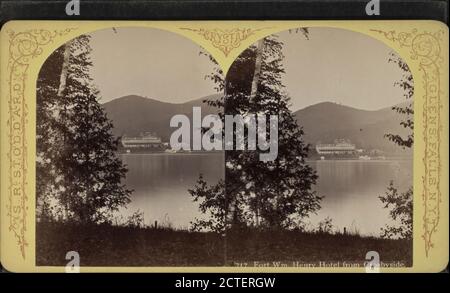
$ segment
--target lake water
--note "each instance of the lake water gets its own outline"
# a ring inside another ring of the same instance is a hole
[[[146,224],[153,224],[155,220],[162,224],[172,223],[173,227],[182,228],[188,228],[190,223],[195,217],[200,216],[198,209],[198,203],[194,203],[188,191],[189,188],[193,188],[201,172],[205,179],[212,184],[224,177],[224,153],[192,153],[186,154],[180,153],[176,154],[156,153],[151,154],[126,154],[122,155],[122,161],[128,166],[128,171],[125,182],[128,188],[134,189],[129,207],[123,214],[128,215],[138,209],[144,213],[144,219]]]
[[[405,190],[412,185],[412,161],[406,160],[361,161],[355,160],[326,160],[324,161],[312,161],[308,163],[317,171],[319,178],[316,188],[317,192],[325,197],[322,201],[322,207],[317,215],[312,215],[308,220],[310,227],[314,227],[320,221],[327,217],[331,218],[335,226],[341,230],[346,227],[348,231],[358,231],[362,234],[369,235],[379,235],[380,228],[390,222],[387,209],[383,209],[378,196],[383,195],[391,179],[401,190]],[[173,227],[188,228],[189,222],[200,215],[197,203],[193,202],[187,190],[193,187],[200,173],[204,174],[205,179],[212,184],[224,176],[224,157],[222,153],[191,153],[187,154],[122,154],[122,159],[129,169],[125,183],[129,188],[134,189],[129,207],[121,213],[126,217],[138,209],[143,212],[146,224],[152,224],[156,220],[163,225],[171,223]]]
[[[318,161],[310,162],[311,166],[316,170],[319,177],[316,189],[319,194],[325,196],[322,202],[322,207],[318,214],[310,217],[311,225],[315,225],[326,217],[330,217],[334,225],[342,231],[345,226],[349,232],[356,232],[366,235],[379,236],[381,228],[391,222],[388,214],[388,210],[383,208],[383,205],[378,197],[384,194],[391,180],[393,180],[399,191],[405,191],[412,186],[413,178],[412,173],[413,167],[412,160],[389,160],[369,161],[351,160],[341,161],[337,160],[335,161]]]

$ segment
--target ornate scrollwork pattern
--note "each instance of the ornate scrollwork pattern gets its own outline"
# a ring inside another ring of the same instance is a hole
[[[7,216],[9,220],[9,230],[15,237],[22,256],[25,260],[25,248],[28,244],[25,235],[27,228],[26,216],[28,208],[26,204],[27,200],[26,188],[28,183],[27,180],[27,145],[25,128],[28,122],[28,115],[27,98],[25,95],[25,90],[29,65],[32,60],[43,52],[43,47],[51,43],[56,37],[64,35],[75,29],[73,28],[62,30],[56,30],[52,31],[41,29],[29,30],[20,32],[8,31],[9,39],[8,80],[9,89],[8,106],[8,118],[7,122],[9,143],[9,148],[7,153],[7,157],[9,161],[9,184],[8,188],[9,194],[7,206]]]
[[[181,30],[186,30],[195,32],[202,36],[205,40],[210,41],[213,46],[223,52],[227,58],[232,50],[240,46],[242,41],[246,40],[250,36],[251,36],[257,32],[268,28],[253,29],[247,28],[220,29],[207,29],[201,28],[197,29],[189,28],[181,28]]]
[[[428,258],[430,250],[434,247],[433,236],[437,231],[439,227],[440,217],[440,205],[442,200],[440,187],[441,173],[440,154],[442,125],[441,116],[442,106],[441,95],[442,97],[441,84],[442,78],[441,69],[444,60],[442,54],[441,46],[443,39],[444,31],[440,30],[434,33],[428,32],[419,32],[416,28],[408,32],[404,32],[372,30],[383,35],[390,41],[398,43],[402,47],[406,47],[410,49],[411,59],[417,61],[422,76],[424,91],[425,92],[423,106],[423,135],[425,150],[423,161],[424,167],[422,203],[424,207],[423,222],[424,231],[422,236],[425,246],[425,253]]]

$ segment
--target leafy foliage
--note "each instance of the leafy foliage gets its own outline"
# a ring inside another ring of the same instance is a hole
[[[401,115],[404,116],[404,120],[400,123],[403,127],[411,130],[410,134],[406,138],[399,135],[389,133],[384,136],[396,144],[404,148],[410,148],[413,146],[414,138],[414,126],[413,113],[414,115],[413,103],[411,102],[404,106],[395,106],[391,108]],[[411,72],[407,64],[396,54],[392,52],[390,55],[389,61],[395,64],[403,71],[403,75],[400,81],[394,83],[398,86],[404,90],[404,97],[408,100],[412,100],[414,94],[414,90],[413,77]]]
[[[144,216],[144,212],[143,212],[139,210],[136,211],[128,217],[125,223],[125,227],[134,228],[144,228],[145,226]]]
[[[388,225],[382,229],[382,238],[393,238],[412,239],[413,225],[413,204],[412,200],[413,196],[413,191],[411,187],[405,192],[399,193],[397,188],[394,185],[393,181],[391,181],[384,196],[379,197],[383,204],[385,208],[389,208],[391,209],[389,213],[392,219],[400,224],[396,226]]]
[[[127,171],[116,154],[118,140],[112,136],[112,124],[98,101],[99,94],[93,85],[89,72],[91,66],[89,36],[83,35],[71,41],[55,51],[44,64],[39,75],[37,86],[37,156],[37,190],[38,212],[42,218],[56,218],[84,223],[99,223],[109,221],[113,212],[129,202],[129,191],[121,182]],[[60,88],[60,78],[64,67],[67,71],[67,77],[64,87]],[[64,62],[63,54],[66,49],[71,50],[68,64]]]
[[[62,108],[62,101],[57,98],[57,92],[59,85],[59,78],[63,61],[63,53],[64,47],[60,47],[49,57],[43,65],[37,79],[36,130],[36,166],[37,178],[36,183],[37,205],[37,217],[41,220],[50,220],[57,212],[54,205],[51,202],[64,186],[62,179],[62,172],[55,162],[60,160],[60,148],[63,147],[61,136],[58,125],[58,109]]]
[[[225,223],[226,213],[228,209],[228,204],[224,195],[225,184],[222,180],[217,184],[210,187],[204,179],[201,173],[194,189],[189,189],[189,193],[194,197],[194,201],[201,201],[199,205],[199,210],[209,218],[205,219],[195,219],[195,221],[191,223],[191,229],[194,231],[200,231],[204,229],[213,231],[221,234],[225,229],[226,221]]]
[[[398,222],[398,225],[387,225],[382,230],[382,237],[387,238],[397,238],[412,239],[413,225],[412,216],[413,218],[413,190],[411,186],[406,192],[400,193],[394,185],[394,181],[391,181],[384,196],[379,197],[385,207],[390,209],[390,216],[393,220]],[[410,129],[410,133],[406,139],[397,134],[386,134],[385,136],[399,146],[403,148],[412,148],[414,141],[414,136],[413,103],[410,103],[403,107],[397,105],[391,109],[406,117],[400,124],[405,128]],[[400,86],[404,91],[404,97],[408,100],[412,100],[414,92],[413,77],[407,64],[395,53],[390,53],[389,62],[395,63],[403,71],[403,75],[400,81],[396,82],[395,85]]]
[[[332,221],[332,218],[328,217],[326,217],[326,218],[320,221],[316,230],[314,231],[317,233],[333,234],[335,228]]]
[[[285,92],[281,77],[285,73],[282,63],[284,57],[282,52],[283,44],[274,36],[264,38],[261,62],[261,71],[258,75],[256,94],[251,94],[255,76],[255,67],[258,51],[255,45],[251,46],[238,57],[229,70],[225,79],[220,69],[214,70],[207,78],[214,82],[217,90],[225,92],[222,99],[205,102],[222,110],[221,117],[239,114],[245,117],[254,113],[278,116],[278,157],[273,161],[259,161],[260,150],[241,150],[225,151],[225,181],[213,186],[208,186],[201,176],[191,194],[195,200],[203,201],[200,208],[201,212],[213,211],[213,214],[224,218],[217,222],[198,221],[195,227],[222,231],[242,224],[271,229],[276,228],[295,228],[304,217],[319,209],[321,197],[312,189],[318,177],[315,172],[306,162],[309,146],[302,141],[303,132],[289,109],[289,98]],[[244,142],[248,143],[248,133],[244,132]],[[267,122],[266,129],[271,126]],[[215,62],[210,55],[210,61]]]

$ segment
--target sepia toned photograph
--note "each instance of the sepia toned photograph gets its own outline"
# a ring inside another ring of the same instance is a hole
[[[383,267],[411,267],[413,263],[413,203],[414,81],[408,64],[387,45],[369,36],[344,29],[321,27],[290,29],[261,39],[240,53],[226,73],[208,51],[183,36],[164,30],[134,27],[112,27],[76,37],[55,50],[42,65],[37,79],[36,148],[36,266],[66,266],[68,252],[77,253],[81,266],[98,267],[364,267],[369,259],[377,258]]]

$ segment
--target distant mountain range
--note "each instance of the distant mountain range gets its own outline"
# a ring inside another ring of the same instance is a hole
[[[305,141],[313,145],[319,142],[324,143],[331,143],[336,139],[347,138],[359,148],[370,149],[378,149],[388,152],[394,152],[401,149],[382,136],[387,133],[397,133],[405,135],[407,132],[400,124],[401,117],[389,107],[374,111],[362,110],[330,102],[324,102],[293,112],[299,124],[303,127],[305,135]],[[217,113],[217,109],[202,102],[206,100],[215,100],[219,98],[220,94],[216,94],[179,104],[168,103],[149,98],[133,95],[125,96],[103,104],[109,118],[114,122],[114,135],[118,136],[127,135],[131,136],[138,135],[143,132],[153,132],[161,137],[164,141],[168,141],[174,129],[169,127],[169,123],[172,116],[178,114],[184,114],[191,118],[193,106],[198,106],[202,108],[202,116],[209,114]]]
[[[388,133],[400,134],[406,137],[409,132],[400,123],[403,117],[394,111],[389,107],[374,111],[362,110],[329,102],[325,102],[307,107],[294,113],[297,119],[299,125],[303,126],[305,140],[314,145],[319,142],[324,143],[333,143],[335,139],[344,138],[349,139],[352,143],[356,144],[357,148],[370,149],[379,149],[388,152],[395,152],[401,150],[398,146],[387,140],[384,135]],[[402,106],[408,105],[403,102]]]
[[[177,114],[185,114],[192,119],[192,107],[197,106],[202,108],[202,116],[210,114],[217,113],[217,109],[207,105],[202,101],[208,99],[212,100],[217,99],[221,96],[217,94],[180,104],[168,103],[149,98],[134,95],[124,96],[103,104],[109,118],[113,121],[114,127],[113,133],[117,136],[127,135],[134,136],[144,132],[153,132],[165,141],[169,141],[170,136],[174,129],[170,127],[170,119]]]

